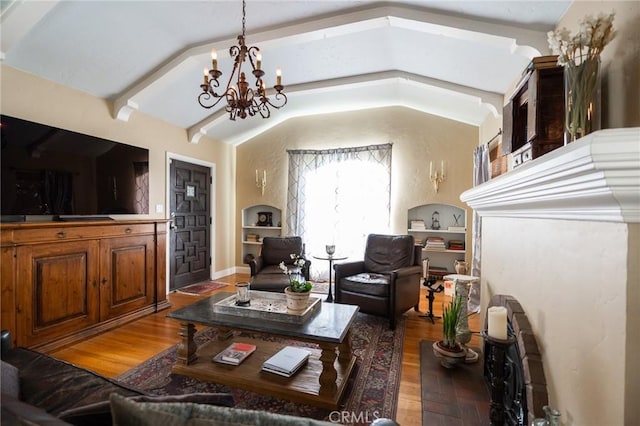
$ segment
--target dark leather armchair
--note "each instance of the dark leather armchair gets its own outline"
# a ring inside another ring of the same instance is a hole
[[[410,235],[390,235],[370,234],[367,239],[364,257],[363,261],[349,262],[334,265],[336,302],[341,303],[359,305],[361,312],[388,317],[391,329],[395,329],[396,318],[412,307],[418,312],[422,269],[421,270],[421,247],[415,245],[414,237]]]
[[[301,237],[297,236],[289,237],[264,237],[262,243],[262,250],[260,255],[249,262],[251,273],[251,289],[256,290],[267,291],[282,292],[289,283],[288,276],[278,267],[283,260],[290,270],[294,271],[297,269],[292,266],[294,259],[291,258],[291,254],[296,254],[304,259],[305,249]],[[300,272],[306,280],[309,280],[310,265],[310,261],[306,260],[305,265]]]

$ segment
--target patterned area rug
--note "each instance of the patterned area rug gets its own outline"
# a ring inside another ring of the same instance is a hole
[[[227,283],[218,282],[214,281],[210,281],[206,282],[203,282],[190,285],[182,288],[176,289],[177,292],[186,294],[199,295],[211,291],[215,290],[228,285]]]
[[[172,374],[170,370],[176,359],[176,346],[159,354],[117,378],[119,380],[155,394],[164,395],[198,392],[232,392],[237,408],[254,409],[331,421],[338,421],[343,424],[356,425],[368,425],[377,417],[395,418],[400,377],[405,326],[404,316],[397,324],[395,332],[390,330],[388,320],[370,315],[359,313],[352,327],[352,347],[357,358],[357,362],[338,412],[303,404],[299,404],[222,385],[204,382],[189,377]],[[215,331],[209,328],[197,333],[196,342],[201,344],[215,337]],[[277,340],[296,345],[312,345],[273,337],[267,340]],[[263,336],[243,332],[246,337],[259,338]]]
[[[313,282],[312,291],[312,293],[324,294],[328,294],[329,285],[328,282]]]

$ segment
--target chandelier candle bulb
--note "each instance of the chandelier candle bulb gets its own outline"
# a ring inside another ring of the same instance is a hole
[[[261,68],[262,56],[261,54],[257,54],[256,58],[257,60],[256,65],[256,69],[260,70]]]
[[[204,84],[207,85],[208,85],[208,78],[209,70],[206,68],[205,67],[203,71],[204,75]]]
[[[212,68],[215,72],[217,69],[217,53],[214,48],[211,52],[212,64]]]
[[[281,80],[282,82],[281,70],[282,69],[278,68],[276,70],[276,85],[280,86],[281,84],[282,86]]]
[[[503,340],[507,340],[507,311],[506,307],[498,306],[493,306],[488,309],[488,335],[495,339]]]

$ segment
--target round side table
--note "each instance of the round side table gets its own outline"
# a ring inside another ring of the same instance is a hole
[[[325,260],[329,262],[329,287],[327,296],[326,301],[330,303],[333,302],[332,285],[332,280],[333,262],[337,260],[343,260],[347,259],[347,256],[325,255],[313,255],[312,257],[319,260]]]

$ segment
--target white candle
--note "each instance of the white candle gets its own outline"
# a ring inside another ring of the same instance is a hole
[[[263,185],[266,185],[266,168],[263,172]]]
[[[500,306],[493,306],[488,309],[488,335],[493,338],[501,340],[507,340],[507,308]]]
[[[256,169],[255,172],[256,177],[255,178],[256,184],[259,182],[258,177],[258,169]]]
[[[217,53],[214,48],[211,52],[212,64],[212,68],[215,72],[217,69]]]
[[[257,62],[256,67],[259,71],[261,67],[262,57],[262,56],[259,52],[256,57],[257,58]]]
[[[277,68],[276,73],[276,85],[281,85],[282,83],[282,78],[281,69],[279,68]]]
[[[430,161],[430,177],[433,176],[432,169],[433,168],[432,161]]]
[[[441,176],[444,176],[444,160],[441,160]]]

